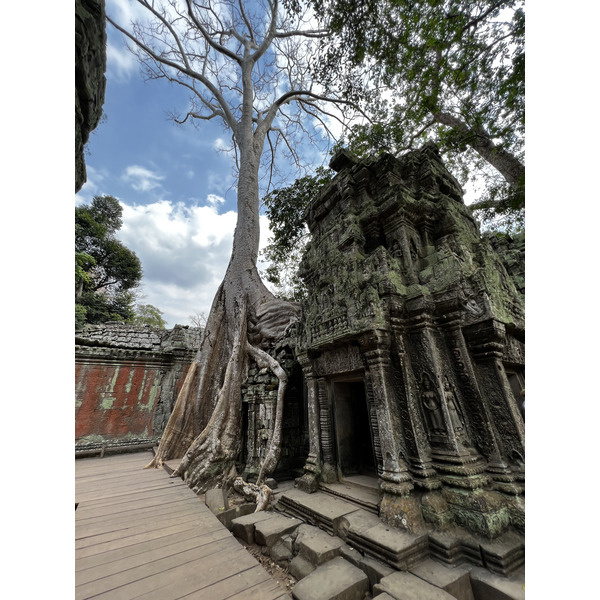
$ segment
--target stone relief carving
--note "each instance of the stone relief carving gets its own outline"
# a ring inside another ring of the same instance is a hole
[[[437,393],[434,389],[433,383],[431,378],[428,374],[423,373],[420,383],[421,389],[421,401],[424,409],[425,419],[429,433],[438,434],[445,434],[446,432],[440,399]]]

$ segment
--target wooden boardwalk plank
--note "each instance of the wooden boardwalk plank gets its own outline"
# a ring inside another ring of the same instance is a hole
[[[263,600],[290,600],[290,595],[283,593],[270,576],[218,520],[191,489],[180,479],[171,479],[163,469],[142,469],[153,457],[148,451],[134,454],[80,459],[76,460],[76,536],[75,599],[133,600],[137,598],[161,600],[195,599],[216,600],[234,599]]]
[[[186,537],[186,532],[172,536],[170,540],[162,539],[159,547],[155,541],[139,544],[120,551],[103,553],[92,557],[88,557],[88,567],[76,572],[77,585],[115,574],[123,569],[123,560],[127,559],[127,565],[130,569],[172,555],[216,541],[226,538],[228,532],[218,529],[200,537],[193,531]]]

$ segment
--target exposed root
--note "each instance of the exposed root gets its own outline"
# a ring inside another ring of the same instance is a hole
[[[277,377],[279,381],[277,397],[275,421],[270,443],[269,448],[261,466],[257,481],[257,485],[261,486],[265,478],[273,472],[279,459],[281,449],[282,429],[284,398],[288,382],[288,378],[286,373],[277,360],[264,351],[254,346],[247,342],[247,351],[253,357],[260,368],[269,368]]]
[[[271,507],[273,495],[273,491],[266,484],[260,485],[244,482],[241,477],[238,477],[234,480],[233,487],[235,491],[244,496],[245,499],[256,503],[256,507],[255,512],[267,510]]]
[[[183,456],[171,477],[182,477],[197,494],[215,487],[229,487],[237,477],[235,465],[241,449],[242,439],[242,384],[246,380],[249,357],[253,358],[261,368],[269,368],[279,379],[274,429],[268,451],[260,470],[256,488],[261,489],[265,478],[274,471],[280,456],[284,398],[288,377],[278,361],[265,351],[276,340],[281,338],[288,327],[298,319],[298,306],[274,298],[258,278],[254,292],[242,292],[226,277],[215,298],[198,353],[189,370],[154,458],[147,467],[160,467],[166,461]],[[269,506],[269,493],[262,491],[257,506]]]

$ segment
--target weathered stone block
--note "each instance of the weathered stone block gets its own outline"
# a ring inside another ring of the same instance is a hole
[[[229,508],[227,497],[224,489],[220,488],[214,488],[216,489],[207,490],[205,494],[205,504],[213,513],[217,515],[221,513]]]
[[[287,517],[282,515],[276,515],[272,514],[270,518],[255,523],[255,527],[254,536],[257,543],[264,546],[271,547],[283,536],[292,532],[302,523],[299,519]]]
[[[293,556],[293,542],[291,536],[284,536],[276,542],[270,550],[270,555],[273,560],[278,563],[291,560]]]
[[[340,556],[355,566],[359,566],[363,556],[359,551],[351,547],[344,543],[340,548]]]
[[[298,534],[296,540],[296,546],[298,553],[306,558],[316,567],[340,555],[340,550],[344,543],[341,539],[332,536],[316,527],[303,524],[298,529]]]
[[[233,520],[239,516],[237,508],[231,508],[215,514],[217,518],[227,529],[231,531],[232,527]]]
[[[315,566],[307,559],[300,554],[292,559],[290,563],[289,570],[290,574],[294,577],[299,581],[308,575],[315,570]]]
[[[292,591],[293,599],[298,600],[362,600],[369,589],[368,578],[363,572],[340,557],[337,557],[319,567],[296,584]]]
[[[525,600],[524,577],[518,577],[506,578],[490,573],[487,569],[479,568],[473,568],[470,573],[471,584],[474,596],[478,600],[482,599],[489,600]]]
[[[271,518],[272,514],[262,511],[260,511],[233,519],[231,531],[234,536],[249,544],[253,544],[255,540],[254,534],[255,530],[255,524]]]
[[[374,588],[374,597],[377,597],[377,593],[385,592],[397,600],[456,600],[454,597],[445,591],[407,572],[396,572],[383,578]]]
[[[449,568],[442,565],[433,560],[429,559],[411,568],[410,572],[425,581],[442,589],[450,594],[458,600],[474,600],[474,598],[469,575],[470,569],[466,567]]]
[[[362,557],[357,566],[368,576],[370,588],[373,589],[375,585],[379,583],[381,579],[395,572],[392,568],[382,562],[367,556]]]

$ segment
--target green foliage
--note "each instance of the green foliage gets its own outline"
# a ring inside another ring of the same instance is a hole
[[[83,327],[86,322],[86,317],[87,311],[85,307],[80,304],[75,304],[75,331],[79,330]]]
[[[151,304],[138,304],[135,308],[135,313],[134,322],[138,324],[148,325],[154,327],[164,329],[166,328],[166,321],[162,318],[163,312]]]
[[[504,214],[508,206],[513,217],[521,218],[524,206],[524,188],[519,183],[521,169],[524,173],[525,73],[524,33],[525,34],[524,0],[360,0],[308,0],[320,16],[328,21],[335,34],[322,53],[317,73],[324,85],[343,85],[349,97],[361,99],[371,115],[372,123],[355,128],[349,136],[349,149],[359,156],[380,152],[400,153],[432,139],[439,144],[450,167],[464,184],[465,174],[484,179],[486,187],[484,198],[493,214]],[[486,162],[498,169],[498,153],[503,153],[514,163],[501,171],[505,185],[499,185],[496,176],[481,164]],[[509,193],[513,198],[505,202],[502,193]],[[521,203],[515,207],[516,197]]]
[[[304,221],[304,212],[311,201],[319,194],[321,189],[331,180],[334,174],[331,170],[319,166],[314,176],[306,176],[297,180],[290,186],[272,191],[263,200],[266,214],[269,218],[273,236],[261,254],[263,258],[271,262],[271,266],[262,274],[275,288],[278,296],[291,301],[301,301],[305,293],[303,282],[297,275],[297,270],[307,239],[308,234]]]
[[[133,292],[139,284],[142,276],[141,262],[135,253],[127,248],[115,238],[115,233],[122,227],[122,208],[117,200],[110,196],[96,196],[90,205],[83,205],[75,209],[75,272],[76,324],[105,322],[111,320],[132,322],[135,315],[133,308],[134,297]]]

